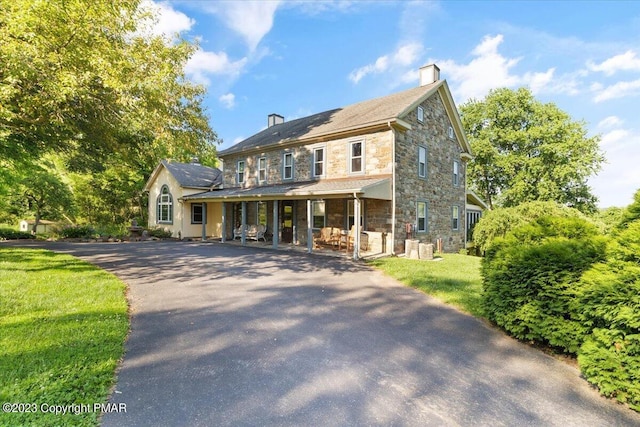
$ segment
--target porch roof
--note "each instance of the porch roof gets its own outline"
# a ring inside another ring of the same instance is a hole
[[[299,199],[318,198],[342,198],[356,193],[358,197],[385,200],[391,200],[391,177],[376,177],[374,178],[340,179],[297,182],[241,188],[230,188],[199,193],[185,196],[183,200],[204,201],[227,201],[231,200],[238,201]]]

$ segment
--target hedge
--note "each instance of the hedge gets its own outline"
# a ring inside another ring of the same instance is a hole
[[[550,345],[568,353],[576,353],[588,330],[571,310],[572,302],[579,291],[581,275],[594,263],[604,259],[606,243],[603,237],[599,236],[596,227],[584,220],[576,218],[542,217],[532,223],[515,228],[504,237],[495,239],[482,262],[484,308],[489,319],[519,339]]]

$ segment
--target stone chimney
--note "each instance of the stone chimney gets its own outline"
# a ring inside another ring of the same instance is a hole
[[[280,115],[276,114],[269,114],[268,117],[268,128],[278,124],[284,123],[284,117]]]
[[[440,78],[440,69],[434,64],[430,64],[424,66],[420,68],[420,86],[425,86],[437,82]]]

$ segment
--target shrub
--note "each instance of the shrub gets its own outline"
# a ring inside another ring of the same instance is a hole
[[[482,252],[486,251],[494,240],[498,237],[505,237],[508,232],[513,229],[528,223],[544,216],[549,216],[567,218],[577,218],[588,220],[588,218],[578,210],[564,206],[554,202],[549,202],[535,201],[508,208],[499,208],[486,212],[474,228],[473,235],[473,240],[475,244]]]
[[[92,226],[88,225],[69,225],[62,227],[59,232],[60,235],[65,238],[91,238],[96,236],[96,232]]]
[[[10,228],[0,228],[0,240],[7,239],[5,240],[26,239],[31,239],[35,237],[29,232],[23,232]]]
[[[484,308],[488,318],[517,338],[547,344],[571,353],[576,353],[588,331],[571,310],[571,305],[578,289],[581,275],[593,264],[604,259],[605,251],[605,239],[599,235],[596,227],[581,218],[541,217],[532,223],[513,228],[504,238],[497,238],[490,247],[482,264]]]
[[[161,238],[168,238],[172,237],[172,234],[169,230],[161,228],[154,228],[147,230],[148,235],[152,237]]]
[[[119,225],[109,224],[107,225],[101,225],[96,227],[96,233],[102,237],[109,237],[120,238],[129,234],[128,227],[124,225]]]
[[[616,240],[610,246],[607,262],[597,264],[584,274],[582,281],[582,291],[577,297],[574,303],[581,322],[591,329],[592,334],[586,338],[579,351],[578,360],[582,371],[588,381],[598,386],[602,393],[627,403],[640,412],[640,220],[626,224],[626,229],[618,234]]]

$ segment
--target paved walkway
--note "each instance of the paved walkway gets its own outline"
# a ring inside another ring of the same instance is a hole
[[[112,403],[126,402],[127,412],[105,414],[103,426],[205,426],[310,425],[325,426],[396,425],[615,426],[640,426],[640,415],[598,395],[574,368],[514,341],[470,316],[466,316],[359,263],[346,260],[211,243],[145,242],[124,244],[49,244],[50,249],[71,253],[117,274],[130,285],[129,295],[132,311],[132,327]]]

